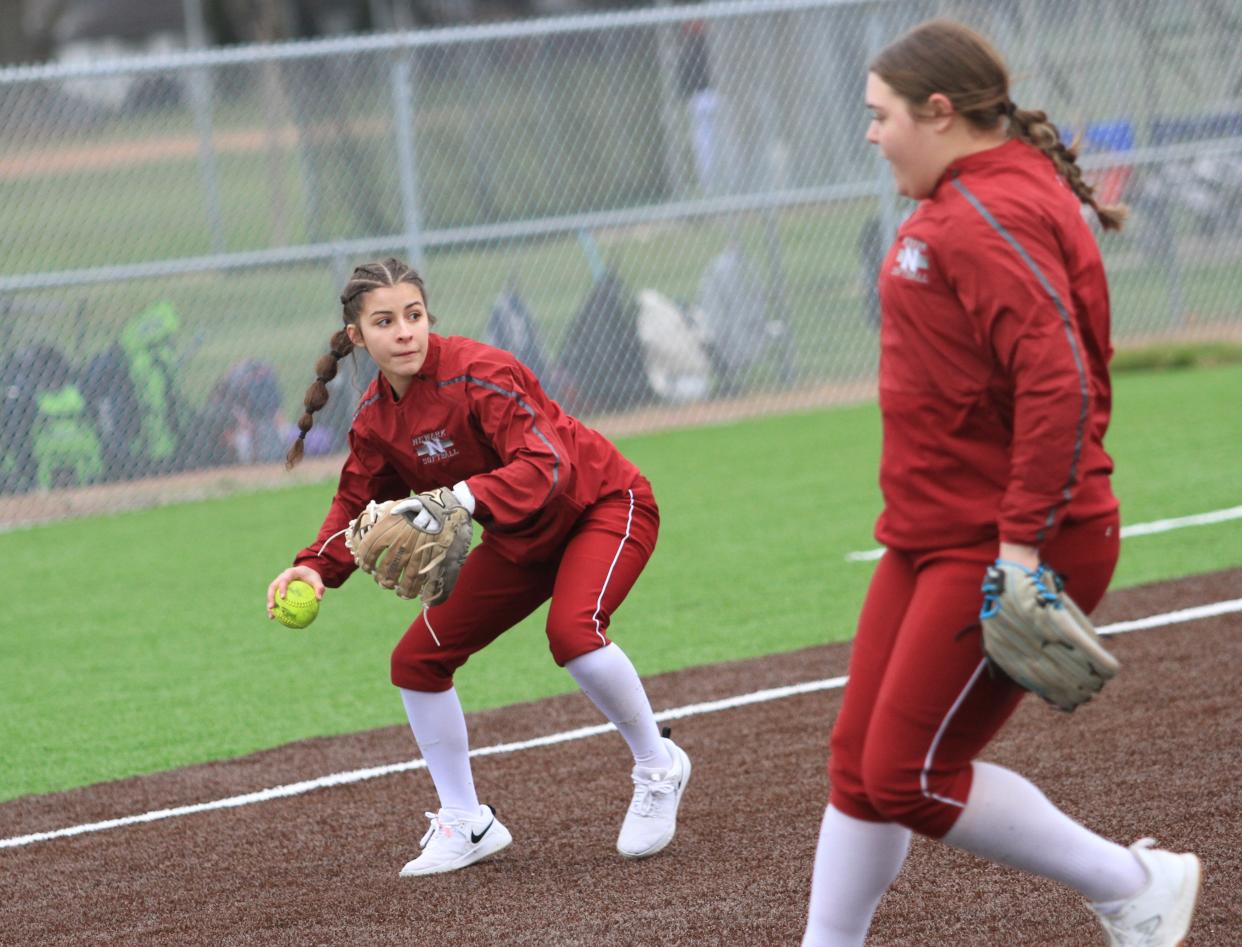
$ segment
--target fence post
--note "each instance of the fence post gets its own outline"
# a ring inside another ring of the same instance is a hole
[[[887,249],[893,241],[899,224],[894,185],[887,163],[883,160],[878,149],[872,149],[875,157],[877,192],[877,200],[879,205],[880,237],[879,244]],[[882,16],[879,11],[872,11],[867,18],[866,38],[869,61],[879,52],[885,42]]]
[[[797,379],[797,344],[793,336],[792,311],[789,303],[780,226],[780,212],[768,206],[761,213],[764,246],[768,271],[767,281],[769,312],[776,317],[770,320],[770,327],[778,330],[777,345],[781,383],[791,387]],[[784,129],[777,126],[771,109],[762,106],[759,110],[763,148],[760,184],[767,192],[779,192],[788,188],[788,146],[784,139]],[[773,102],[778,98],[770,84],[775,70],[768,65],[781,54],[785,23],[773,17],[766,20],[760,28],[763,41],[756,61],[762,65],[762,87],[761,102]]]
[[[345,249],[339,242],[334,242],[332,246],[330,265],[330,269],[333,287],[344,287],[351,272]]]
[[[405,49],[397,51],[391,70],[394,132],[407,258],[409,263],[420,271],[424,270],[422,239],[422,225],[418,194],[418,184],[414,143],[414,118],[412,50]]]
[[[212,120],[213,94],[211,78],[206,69],[200,67],[189,70],[187,84],[198,140],[198,155],[212,249],[215,253],[224,253],[227,248],[223,222],[216,158],[213,143],[213,124]],[[182,0],[187,44],[192,50],[206,48],[206,38],[201,0]]]
[[[1153,134],[1153,110],[1161,107],[1161,86],[1158,79],[1162,61],[1160,47],[1147,24],[1139,23],[1138,30],[1144,58],[1140,66],[1142,87],[1145,93],[1138,107],[1136,146],[1141,147],[1159,144]],[[1167,229],[1165,235],[1167,243],[1162,260],[1167,282],[1169,317],[1170,324],[1179,329],[1185,328],[1187,321],[1179,247],[1180,242],[1177,221],[1167,210],[1159,216]]]
[[[663,24],[655,27],[655,32],[661,99],[661,122],[664,133],[664,153],[666,172],[670,186],[668,191],[676,198],[683,198],[689,191],[685,162],[685,139],[683,114],[684,104],[681,99],[679,86],[675,26]],[[656,0],[656,7],[665,8],[669,6],[669,0]]]

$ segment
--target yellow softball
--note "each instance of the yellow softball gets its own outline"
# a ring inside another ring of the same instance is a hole
[[[285,596],[281,597],[278,593],[275,597],[275,605],[272,614],[279,622],[291,628],[300,629],[305,628],[315,620],[319,610],[319,603],[314,590],[308,583],[298,580],[293,580],[288,584]]]

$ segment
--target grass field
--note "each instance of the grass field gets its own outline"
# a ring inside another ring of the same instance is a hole
[[[302,633],[266,621],[261,606],[267,581],[314,535],[334,486],[327,483],[0,533],[9,606],[0,624],[0,742],[5,748],[0,800],[236,755],[294,740],[399,723],[404,718],[387,677],[387,653],[412,616],[410,606],[358,579],[327,595],[319,621]],[[869,548],[879,498],[874,479],[879,446],[877,409],[864,405],[626,439],[620,444],[653,480],[664,514],[660,548],[614,624],[615,635],[645,674],[793,649],[849,637],[871,566],[844,560],[847,551]],[[1116,485],[1128,524],[1237,506],[1242,414],[1227,407],[1242,401],[1242,366],[1233,365],[1190,371],[1118,375],[1111,450],[1118,462]],[[456,680],[468,711],[571,691],[571,679],[551,663],[537,615],[472,660]],[[1135,538],[1124,545],[1117,588],[1242,564],[1242,521]]]

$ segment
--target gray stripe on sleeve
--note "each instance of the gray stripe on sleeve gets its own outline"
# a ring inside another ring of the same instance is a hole
[[[559,471],[561,464],[559,454],[549,439],[540,429],[536,420],[537,414],[531,405],[524,400],[515,392],[501,387],[489,381],[474,376],[463,375],[437,382],[440,388],[459,383],[467,383],[486,388],[512,400],[531,417],[531,425],[534,432],[553,455],[552,481],[548,494],[543,501],[545,505],[555,491],[559,481]]]

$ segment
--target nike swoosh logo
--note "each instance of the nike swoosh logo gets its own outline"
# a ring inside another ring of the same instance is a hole
[[[470,836],[472,844],[477,844],[487,833],[494,824],[496,819],[494,817],[485,828],[476,835],[472,830]]]

